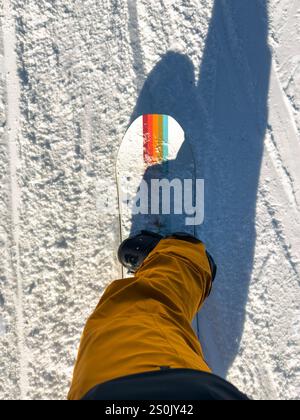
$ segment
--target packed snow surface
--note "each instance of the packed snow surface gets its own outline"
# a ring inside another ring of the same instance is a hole
[[[100,180],[114,178],[116,156],[123,136],[133,118],[143,113],[162,113],[172,115],[185,129],[197,166],[197,177],[206,179],[205,223],[197,230],[218,262],[219,270],[214,290],[200,316],[201,341],[214,372],[230,380],[244,392],[257,399],[300,399],[300,393],[300,123],[300,5],[299,0],[28,0],[1,0],[0,51],[0,399],[64,399],[67,393],[81,333],[86,319],[109,283],[122,275],[115,253],[119,242],[118,220],[115,215],[105,217],[97,211],[97,185]],[[112,187],[109,192],[112,199],[118,192]]]

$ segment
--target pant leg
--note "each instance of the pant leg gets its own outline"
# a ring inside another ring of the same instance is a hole
[[[203,244],[195,244],[175,239],[162,240],[149,256],[133,278],[115,281],[106,290],[95,311],[89,319],[84,330],[68,399],[80,399],[90,390],[97,385],[116,378],[137,373],[157,370],[164,366],[172,368],[188,368],[211,372],[204,359],[200,344],[191,326],[191,322],[210,291],[212,279],[210,268]]]

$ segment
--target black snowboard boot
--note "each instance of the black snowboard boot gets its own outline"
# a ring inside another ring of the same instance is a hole
[[[150,253],[153,251],[162,239],[172,238],[193,243],[200,243],[202,242],[195,237],[186,233],[176,233],[165,237],[155,233],[147,231],[142,231],[141,233],[126,240],[120,246],[118,253],[118,257],[121,264],[128,269],[131,273],[135,273],[141,266]],[[207,255],[212,273],[213,282],[215,280],[217,269],[217,267],[211,255],[207,251]]]
[[[119,249],[118,253],[118,257],[121,264],[125,267],[132,273],[136,272],[140,268],[144,261],[148,256],[156,247],[159,243],[164,237],[158,234],[147,231],[142,231],[141,233],[126,240],[122,243]]]

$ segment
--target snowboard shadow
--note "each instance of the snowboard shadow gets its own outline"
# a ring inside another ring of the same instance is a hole
[[[256,239],[255,222],[258,187],[268,115],[268,96],[271,65],[271,56],[268,44],[268,13],[266,0],[252,0],[244,3],[239,0],[215,1],[212,17],[197,82],[192,61],[185,55],[174,52],[167,53],[149,74],[138,99],[131,121],[143,114],[165,114],[174,117],[185,130],[187,142],[191,145],[197,168],[197,178],[205,178],[205,221],[197,230],[198,237],[204,241],[216,260],[219,269],[213,292],[199,316],[201,340],[208,362],[215,373],[225,377],[239,351],[244,325],[247,300],[253,265]],[[136,231],[140,223],[139,217],[132,217],[132,232]],[[178,155],[177,160],[186,159],[186,152]]]

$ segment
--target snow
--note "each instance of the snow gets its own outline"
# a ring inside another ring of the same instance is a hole
[[[4,336],[6,333],[6,326],[5,322],[2,318],[1,316],[0,321],[0,336]],[[2,304],[1,306],[3,306]]]
[[[160,2],[149,0],[72,1],[68,0],[1,0],[0,60],[0,399],[64,399],[67,393],[81,332],[86,319],[108,284],[122,273],[115,256],[119,238],[116,216],[103,218],[97,211],[97,180],[114,178],[115,162],[120,142],[130,121],[143,112],[165,113],[174,116],[185,129],[196,159],[198,176],[206,181],[205,223],[198,231],[217,260],[219,271],[214,290],[200,316],[201,335],[207,359],[215,372],[231,381],[255,399],[300,399],[300,269],[299,265],[300,233],[300,138],[300,8],[298,0],[164,0]]]

